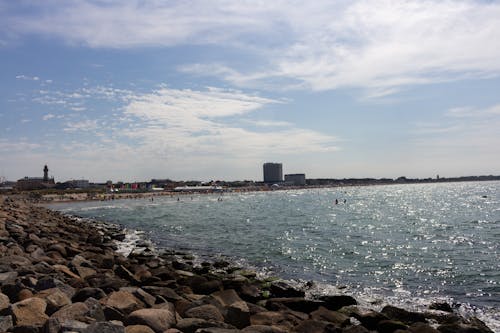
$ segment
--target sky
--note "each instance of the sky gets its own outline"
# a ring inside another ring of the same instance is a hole
[[[284,173],[305,173],[308,178],[416,177],[421,178],[500,174],[500,1],[364,0],[267,1],[253,0],[147,1],[79,0],[12,1],[0,0],[0,176],[13,181],[25,176],[42,176],[45,163],[56,181],[85,178],[94,181],[146,181],[156,177],[178,180],[262,180],[263,162],[282,162]]]

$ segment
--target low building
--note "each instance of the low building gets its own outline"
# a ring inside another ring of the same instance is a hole
[[[43,177],[25,177],[16,181],[16,188],[19,190],[33,190],[51,188],[55,186],[54,178],[49,178],[48,173],[49,169],[46,164],[43,169],[44,175]]]
[[[306,185],[306,178],[305,174],[286,174],[285,177],[285,183],[288,183],[297,186],[302,186]]]

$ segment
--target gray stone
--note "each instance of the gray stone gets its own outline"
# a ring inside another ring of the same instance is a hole
[[[10,316],[0,316],[0,332],[6,332],[12,328],[13,326],[13,321],[12,316],[8,315]]]
[[[10,300],[8,296],[2,293],[0,293],[0,315],[4,310],[8,309],[8,308],[10,304]]]
[[[14,271],[10,271],[8,272],[0,273],[0,286],[4,284],[10,283],[14,282],[18,275],[18,273]]]
[[[85,333],[125,333],[125,327],[112,322],[95,322],[91,324],[82,332]]]

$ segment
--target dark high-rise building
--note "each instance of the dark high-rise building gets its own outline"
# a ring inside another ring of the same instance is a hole
[[[269,163],[264,163],[263,168],[263,174],[264,182],[267,183],[271,183],[282,182],[283,180],[282,163],[271,163],[267,162]]]

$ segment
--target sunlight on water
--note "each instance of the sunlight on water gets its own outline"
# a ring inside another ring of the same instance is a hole
[[[216,195],[188,196],[159,198],[154,203],[144,200],[126,200],[110,202],[94,202],[54,205],[57,209],[83,216],[119,223],[130,228],[145,230],[156,244],[166,247],[188,249],[194,252],[212,255],[220,254],[238,259],[244,258],[249,263],[258,267],[269,267],[278,275],[293,279],[314,280],[324,285],[348,287],[349,292],[370,299],[385,299],[398,304],[408,303],[408,299],[422,300],[422,304],[439,298],[481,310],[492,321],[500,322],[500,288],[500,182],[479,183],[462,183],[338,188],[239,194],[225,194],[221,203]]]

